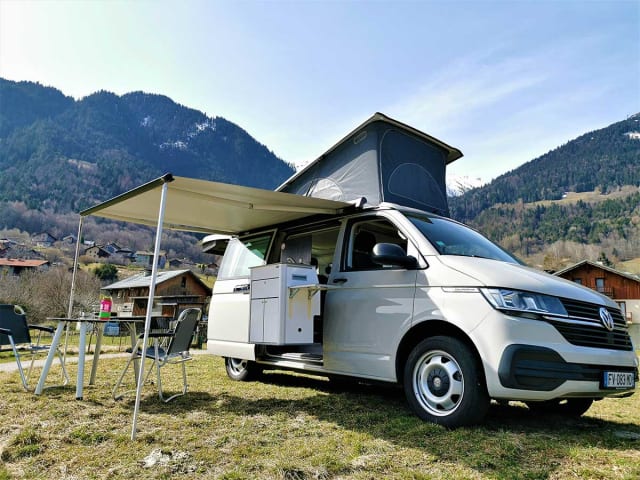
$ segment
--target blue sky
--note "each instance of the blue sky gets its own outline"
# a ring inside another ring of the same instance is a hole
[[[139,90],[166,95],[182,104],[235,122],[283,159],[301,165],[318,157],[350,130],[378,110],[461,149],[466,156],[449,166],[449,172],[488,181],[588,131],[609,125],[640,111],[640,1],[286,1],[108,0],[71,1],[57,0],[0,0],[0,76],[8,79],[38,81],[79,99],[102,88],[120,94]]]

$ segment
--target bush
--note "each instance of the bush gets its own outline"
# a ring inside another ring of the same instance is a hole
[[[118,273],[116,266],[111,264],[101,264],[94,269],[93,272],[98,279],[103,280],[109,280],[109,281],[117,279]]]

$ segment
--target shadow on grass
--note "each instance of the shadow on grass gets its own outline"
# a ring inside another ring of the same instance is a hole
[[[301,412],[325,422],[333,423],[345,429],[366,434],[404,448],[419,449],[440,461],[459,464],[496,478],[548,478],[573,456],[576,449],[633,450],[638,448],[638,440],[634,440],[640,433],[640,424],[613,422],[588,416],[573,418],[533,413],[522,404],[500,405],[493,403],[483,424],[451,430],[422,421],[410,411],[401,388],[394,386],[372,385],[353,383],[347,389],[334,386],[325,379],[269,372],[264,374],[259,383],[284,387],[305,388],[319,392],[302,399],[265,398],[251,399],[251,383],[245,383],[247,396],[221,394],[214,407],[207,395],[197,400],[204,400],[198,407],[208,409],[213,416],[219,410],[241,416],[263,415],[280,417],[284,413],[294,418]],[[631,433],[631,438],[619,437],[618,432]]]

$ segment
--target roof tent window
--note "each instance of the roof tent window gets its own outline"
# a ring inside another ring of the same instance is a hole
[[[388,129],[383,135],[381,144],[380,161],[381,177],[385,186],[383,193],[385,201],[396,203],[442,214],[447,214],[448,210],[446,194],[443,188],[445,181],[446,155],[443,150],[416,138],[394,129]]]
[[[322,198],[332,200],[342,200],[344,195],[342,190],[338,184],[333,179],[327,178],[320,178],[313,181],[311,185],[307,185],[306,195],[318,198]]]
[[[405,163],[398,166],[391,174],[388,181],[388,192],[399,197],[418,202],[428,207],[432,205],[434,197],[438,200],[437,204],[440,205],[442,201],[440,189],[438,183],[430,173],[424,168],[416,163]]]

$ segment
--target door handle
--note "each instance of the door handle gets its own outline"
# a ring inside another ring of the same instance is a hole
[[[244,285],[239,285],[234,287],[233,290],[234,293],[249,293],[250,289],[250,284],[242,284]]]
[[[332,283],[339,284],[343,284],[347,282],[349,280],[346,278],[336,278],[332,280]]]

